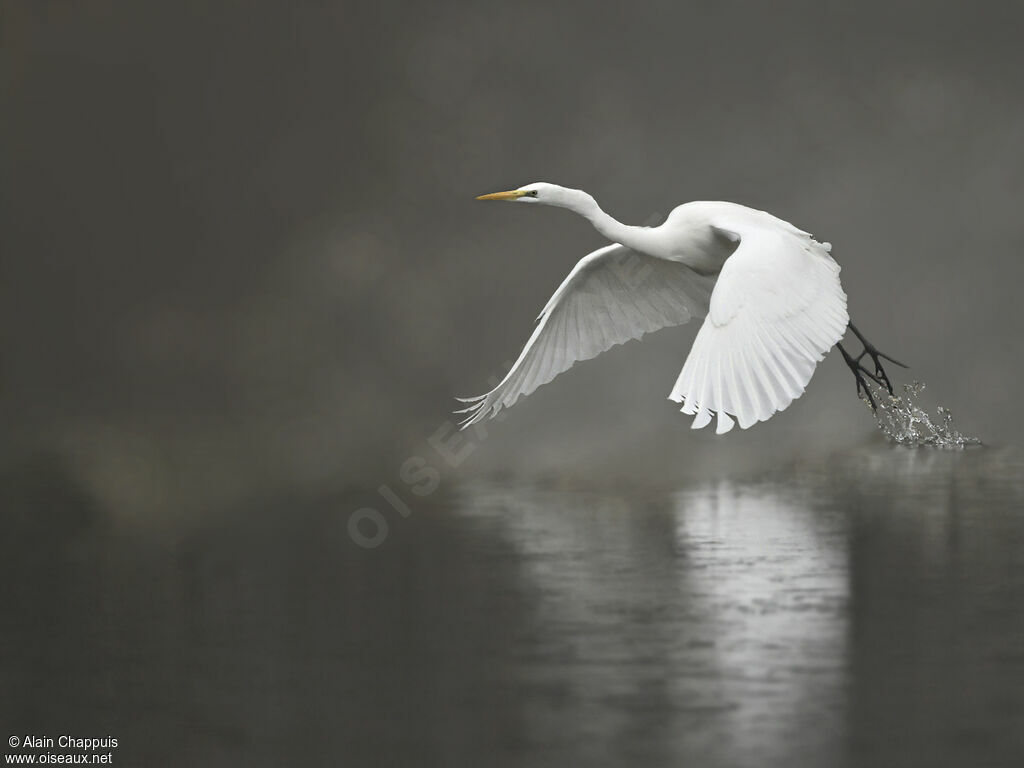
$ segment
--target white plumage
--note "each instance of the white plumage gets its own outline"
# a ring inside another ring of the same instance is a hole
[[[717,433],[728,432],[736,421],[744,429],[781,411],[804,392],[817,364],[843,336],[849,320],[837,264],[829,254],[830,245],[816,242],[809,234],[769,214],[729,202],[694,202],[677,207],[660,227],[628,227],[609,217],[586,192],[539,183],[482,198],[534,202],[568,208],[588,218],[600,232],[616,243],[584,256],[549,300],[530,339],[507,376],[489,393],[469,400],[463,427],[490,417],[547,382],[572,365],[653,330],[688,322],[693,317],[706,317],[669,397],[694,417],[693,428],[705,427],[717,415]]]

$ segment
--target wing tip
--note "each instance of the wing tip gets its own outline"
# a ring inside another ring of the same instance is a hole
[[[720,435],[731,431],[735,425],[735,421],[723,410],[719,410],[717,414],[716,434]]]
[[[701,429],[711,422],[712,418],[712,411],[702,407],[697,410],[696,415],[691,425],[691,429]]]
[[[462,431],[473,424],[485,418],[485,412],[483,408],[474,406],[470,413],[457,424],[459,431]],[[457,411],[454,413],[459,414],[465,412],[463,411]]]

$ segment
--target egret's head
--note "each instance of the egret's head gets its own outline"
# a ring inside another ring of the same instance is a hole
[[[543,182],[532,183],[511,191],[499,192],[477,196],[477,200],[499,200],[519,202],[538,203],[553,205],[559,205],[564,203],[563,199],[568,190],[560,186]]]

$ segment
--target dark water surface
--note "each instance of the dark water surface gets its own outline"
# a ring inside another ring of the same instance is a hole
[[[53,482],[44,463],[7,489],[2,632],[4,723],[10,732],[118,737],[117,763],[125,765],[371,765],[1024,766],[1024,463],[1016,450],[984,448],[950,452],[873,445],[762,477],[710,480],[672,492],[584,493],[548,486],[477,482],[418,502],[407,520],[392,514],[390,537],[377,549],[356,548],[345,530],[351,498],[276,499],[187,526],[162,531],[108,518],[82,494]]]

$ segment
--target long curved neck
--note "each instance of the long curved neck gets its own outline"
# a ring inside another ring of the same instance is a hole
[[[595,229],[610,240],[642,252],[647,252],[652,243],[652,232],[650,228],[627,225],[618,221],[602,210],[594,198],[581,190],[565,190],[567,194],[561,202],[562,206],[582,216],[591,222]]]

